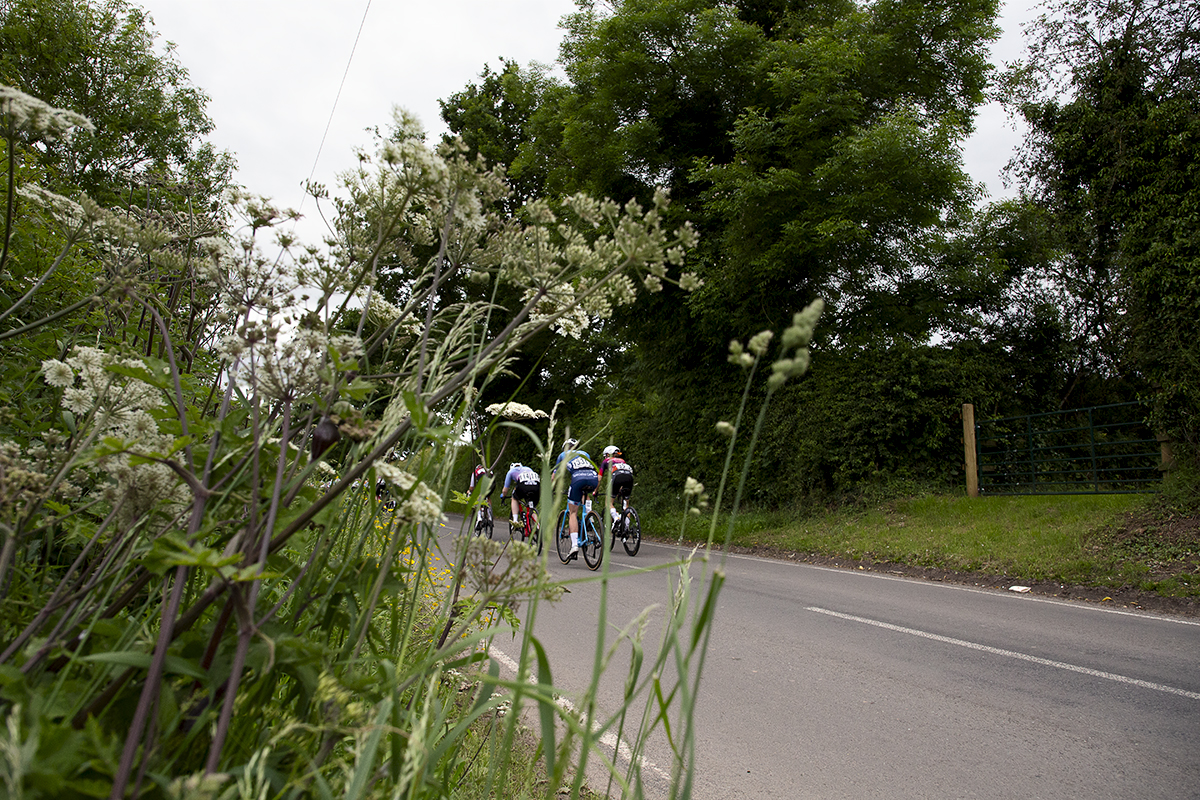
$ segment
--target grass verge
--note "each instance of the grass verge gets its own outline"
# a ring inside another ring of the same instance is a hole
[[[973,575],[1005,576],[1032,583],[1041,582],[1132,590],[1174,598],[1200,599],[1200,518],[1179,514],[1151,495],[1099,495],[968,498],[964,496],[924,495],[858,508],[844,508],[817,514],[792,510],[742,512],[734,523],[731,544],[738,548],[786,557],[842,559],[867,564],[884,563]],[[684,531],[686,541],[704,541],[709,524],[692,518]],[[721,538],[729,521],[723,518],[717,536]],[[667,525],[656,525],[648,530],[667,532]]]

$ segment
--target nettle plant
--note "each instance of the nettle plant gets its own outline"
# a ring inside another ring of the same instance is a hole
[[[503,177],[451,145],[431,150],[410,118],[398,113],[392,134],[343,181],[347,196],[336,203],[336,237],[327,248],[303,247],[283,231],[294,215],[243,192],[230,195],[228,233],[184,215],[111,208],[19,183],[17,161],[36,163],[38,138],[86,132],[87,121],[4,86],[0,95],[7,149],[5,243],[20,241],[23,264],[46,264],[21,298],[0,297],[0,340],[37,343],[5,357],[31,359],[26,419],[6,418],[0,443],[0,713],[0,774],[10,796],[35,797],[418,797],[507,792],[522,778],[550,797],[574,774],[576,790],[596,741],[592,727],[559,708],[541,648],[522,632],[522,670],[536,662],[538,679],[503,681],[485,646],[498,631],[518,625],[517,602],[557,596],[541,559],[513,544],[504,555],[479,541],[442,553],[436,540],[456,447],[483,386],[530,337],[549,326],[569,336],[668,281],[694,288],[694,275],[671,277],[696,239],[690,228],[662,229],[663,193],[650,208],[574,196],[557,205],[539,200],[507,220],[490,211],[505,191]],[[548,783],[512,774],[509,757],[522,703],[539,707]],[[85,292],[66,306],[35,302],[54,272],[80,269]],[[671,634],[691,640],[688,604],[679,592]],[[485,301],[451,289],[464,276],[492,293]],[[383,512],[373,489],[387,484],[396,510]],[[501,309],[494,300],[503,285],[521,304]]]

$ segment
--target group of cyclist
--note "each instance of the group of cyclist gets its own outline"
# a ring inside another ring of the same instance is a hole
[[[599,467],[587,452],[579,449],[579,440],[567,439],[551,473],[552,479],[557,477],[560,466],[564,471],[564,476],[569,482],[567,492],[571,546],[568,560],[576,559],[580,548],[579,529],[580,508],[584,501],[584,494],[596,494],[602,480],[607,477],[610,481],[609,514],[615,524],[619,517],[614,505],[614,498],[627,498],[631,496],[634,480],[632,466],[625,461],[619,448],[612,444],[604,448]],[[519,502],[536,503],[540,493],[540,477],[537,471],[518,462],[513,462],[505,476],[500,497],[511,500],[511,526],[520,527]],[[479,480],[490,472],[481,464],[473,471],[470,481],[470,491],[474,489]]]

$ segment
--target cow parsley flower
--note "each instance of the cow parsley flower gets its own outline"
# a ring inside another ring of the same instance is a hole
[[[684,290],[690,292],[697,290],[703,285],[703,280],[699,278],[695,272],[686,272],[681,275],[679,283],[680,287]]]
[[[94,397],[82,388],[74,387],[70,387],[65,390],[62,402],[63,407],[77,415],[81,415],[86,413],[92,409],[94,404]]]
[[[33,96],[6,85],[0,85],[0,115],[7,117],[14,129],[27,135],[30,139],[49,141],[57,139],[68,141],[76,129],[94,132],[95,128],[92,122],[86,117],[71,110],[56,108]]]
[[[492,404],[485,409],[486,413],[507,419],[514,420],[547,419],[549,415],[541,410],[536,410],[525,404],[517,402],[509,402],[501,404]]]
[[[49,359],[42,362],[42,369],[45,381],[51,386],[57,388],[66,388],[73,384],[75,377],[73,370],[67,364],[56,359]]]

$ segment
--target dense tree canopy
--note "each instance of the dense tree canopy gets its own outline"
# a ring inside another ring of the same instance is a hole
[[[1014,77],[1012,99],[1030,125],[1032,135],[1020,165],[1032,200],[1046,211],[1057,250],[1041,277],[1064,312],[1083,371],[1121,376],[1136,386],[1147,382],[1159,426],[1196,445],[1196,415],[1200,407],[1200,286],[1200,238],[1195,213],[1200,204],[1200,170],[1195,155],[1200,123],[1200,13],[1194,3],[1171,0],[1088,0],[1054,5],[1036,26],[1029,57]]]
[[[97,128],[93,134],[47,145],[39,161],[51,173],[51,189],[82,189],[103,203],[146,205],[147,186],[157,186],[157,196],[174,187],[173,195],[193,197],[193,211],[206,210],[229,181],[233,167],[231,156],[216,151],[203,138],[213,128],[205,110],[208,97],[189,81],[188,73],[168,48],[160,51],[155,42],[157,35],[147,11],[125,0],[90,3],[80,0],[3,0],[0,4],[0,81],[59,107],[71,109],[91,119]]]
[[[672,192],[672,212],[695,222],[703,239],[688,263],[705,282],[690,296],[668,286],[652,300],[648,314],[619,315],[605,326],[605,341],[626,343],[586,362],[595,381],[574,384],[567,405],[603,428],[619,408],[617,428],[645,424],[685,454],[695,451],[697,421],[726,413],[738,396],[738,379],[723,361],[728,340],[786,324],[792,313],[819,295],[831,304],[818,335],[826,347],[904,339],[920,345],[954,330],[974,329],[997,308],[1011,272],[991,244],[970,251],[970,210],[977,193],[962,168],[958,144],[967,136],[988,80],[987,44],[995,35],[996,3],[838,2],[717,2],[713,0],[627,0],[612,4],[584,3],[567,19],[562,62],[568,81],[517,95],[521,71],[508,64],[502,80],[491,73],[444,105],[445,120],[473,146],[521,170],[536,162],[540,191],[553,196],[580,190],[645,202],[657,185]],[[567,387],[577,375],[578,358],[547,379],[548,386]],[[514,101],[537,98],[532,107]]]

